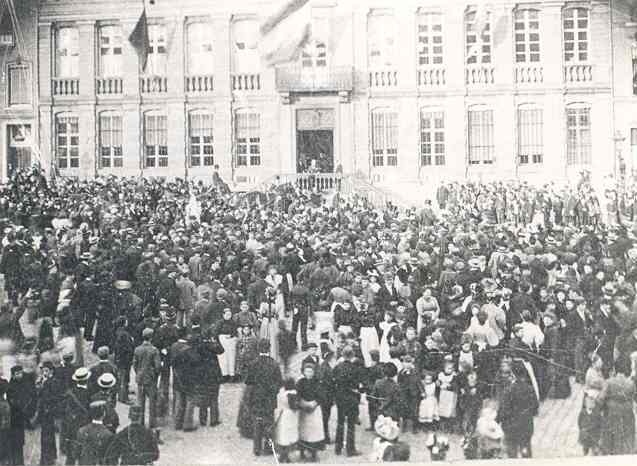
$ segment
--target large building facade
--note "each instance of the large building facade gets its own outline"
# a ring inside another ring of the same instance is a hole
[[[141,73],[138,56],[128,39],[141,13],[142,2],[123,0],[24,0],[17,5],[21,26],[17,39],[25,38],[26,53],[17,46],[4,46],[3,79],[0,88],[0,155],[3,179],[33,156],[63,176],[86,177],[103,174],[207,178],[218,164],[221,175],[238,187],[254,185],[275,175],[309,171],[359,173],[375,183],[434,183],[442,179],[566,179],[587,168],[597,177],[637,168],[637,88],[635,81],[637,51],[631,2],[554,0],[523,2],[502,0],[485,5],[457,0],[312,0],[312,39],[295,64],[268,68],[259,60],[258,25],[276,4],[272,1],[157,0],[146,7],[149,23],[150,52],[146,69]],[[26,139],[19,128],[30,129]]]

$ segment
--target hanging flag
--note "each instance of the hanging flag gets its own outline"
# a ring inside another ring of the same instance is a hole
[[[262,60],[268,66],[278,65],[295,62],[311,38],[311,6],[309,0],[285,0],[285,3],[260,26],[259,33],[260,38],[259,45]]]
[[[142,71],[145,70],[148,58],[150,47],[147,18],[145,8],[144,9],[134,29],[129,37],[129,41],[137,52],[139,59]]]

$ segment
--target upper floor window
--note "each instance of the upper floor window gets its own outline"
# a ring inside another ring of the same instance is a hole
[[[145,155],[144,159],[145,167],[168,167],[167,123],[167,116],[163,114],[147,113],[144,117],[144,139]]]
[[[632,66],[632,73],[633,93],[635,95],[637,95],[637,44],[632,44],[631,48]]]
[[[159,76],[165,76],[167,71],[167,56],[166,33],[166,27],[162,24],[152,24],[148,26],[149,42],[149,50],[147,66],[146,68],[147,74]]]
[[[567,164],[571,165],[590,164],[592,160],[590,108],[585,106],[573,106],[566,109],[567,123]]]
[[[445,165],[445,132],[444,111],[421,111],[420,127],[421,133],[420,143],[421,166],[440,165]]]
[[[31,88],[30,67],[26,64],[13,64],[8,66],[8,101],[9,105],[27,105],[31,103]]]
[[[372,111],[371,117],[372,139],[372,164],[374,167],[387,166],[397,166],[398,142],[398,113],[383,109]]]
[[[396,20],[393,14],[387,13],[372,13],[368,18],[368,62],[370,68],[377,68],[390,67],[394,66],[397,61],[396,48],[395,44],[397,31]]]
[[[524,106],[518,109],[518,161],[520,165],[533,164],[539,164],[543,162],[543,109]]]
[[[189,145],[190,167],[209,166],[214,166],[213,131],[213,116],[211,113],[199,112],[191,112],[189,116]]]
[[[259,26],[257,20],[247,19],[243,19],[234,22],[232,26],[232,31],[233,51],[232,55],[233,59],[233,71],[236,73],[256,73],[260,68],[260,58],[257,46],[257,39],[259,35]]]
[[[539,10],[527,9],[525,10],[517,10],[515,13],[515,55],[517,63],[525,63],[540,62],[539,18]]]
[[[75,78],[79,77],[79,34],[78,29],[71,27],[62,27],[57,30],[56,39],[56,76],[62,78]]]
[[[434,13],[425,13],[418,16],[418,64],[422,66],[433,65],[441,65],[443,62],[443,29],[442,14]]]
[[[563,17],[564,49],[564,58],[565,62],[587,62],[589,58],[588,52],[589,42],[589,10],[585,8],[569,8],[564,10]]]
[[[214,29],[210,23],[202,22],[190,23],[187,30],[188,68],[188,73],[192,75],[212,75],[214,71],[213,46]]]
[[[491,38],[490,13],[483,7],[469,11],[465,15],[465,30],[466,64],[470,65],[475,64],[486,64],[491,63]]]
[[[99,133],[100,167],[105,168],[118,168],[123,166],[122,133],[122,119],[121,115],[109,113],[101,113],[99,120]]]
[[[102,77],[122,77],[122,28],[119,26],[102,26],[99,30],[99,69]]]
[[[330,22],[327,13],[325,8],[314,8],[312,14],[312,36],[309,42],[303,50],[301,58],[301,63],[304,68],[313,67],[326,67],[328,63],[328,46],[330,34],[329,27]]]
[[[469,164],[492,164],[495,156],[494,131],[493,111],[489,109],[476,108],[468,111],[468,152]]]
[[[260,116],[258,113],[245,111],[236,113],[235,122],[235,142],[237,158],[237,166],[257,166],[261,165],[261,149],[260,126]]]
[[[57,165],[59,169],[79,168],[79,121],[78,117],[71,115],[58,115],[56,118],[56,144],[55,146]]]

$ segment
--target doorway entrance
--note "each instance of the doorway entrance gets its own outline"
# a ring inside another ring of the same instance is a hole
[[[16,171],[30,168],[32,163],[31,132],[31,125],[7,125],[7,161],[7,176],[10,178]]]
[[[330,173],[334,172],[333,130],[299,130],[297,133],[297,173]]]

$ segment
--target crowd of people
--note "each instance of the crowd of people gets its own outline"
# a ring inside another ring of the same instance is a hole
[[[422,436],[433,460],[444,459],[452,438],[459,433],[466,458],[531,457],[534,420],[545,398],[569,398],[577,384],[585,393],[578,421],[583,454],[633,453],[635,437],[634,401],[637,353],[637,311],[633,309],[637,282],[637,237],[632,225],[632,201],[611,191],[605,192],[604,209],[586,177],[573,188],[506,183],[452,183],[439,186],[435,202],[424,200],[420,207],[374,206],[361,197],[327,196],[289,184],[273,186],[263,192],[231,193],[217,175],[213,184],[183,180],[105,178],[47,180],[38,169],[19,172],[0,191],[0,227],[3,231],[0,271],[4,277],[5,303],[0,306],[0,348],[10,365],[10,381],[0,380],[0,445],[0,458],[10,464],[22,464],[25,430],[40,425],[41,465],[56,464],[59,444],[67,464],[149,464],[159,458],[158,419],[171,417],[175,429],[187,432],[220,424],[220,386],[226,382],[245,385],[237,416],[240,435],[253,439],[254,455],[275,454],[282,463],[294,456],[314,462],[332,442],[337,455],[359,456],[355,430],[361,424],[378,436],[369,449],[374,461],[408,460],[411,446],[399,437],[405,431]],[[130,425],[121,429],[115,403],[129,403]],[[95,352],[96,364],[84,359],[87,351]]]

